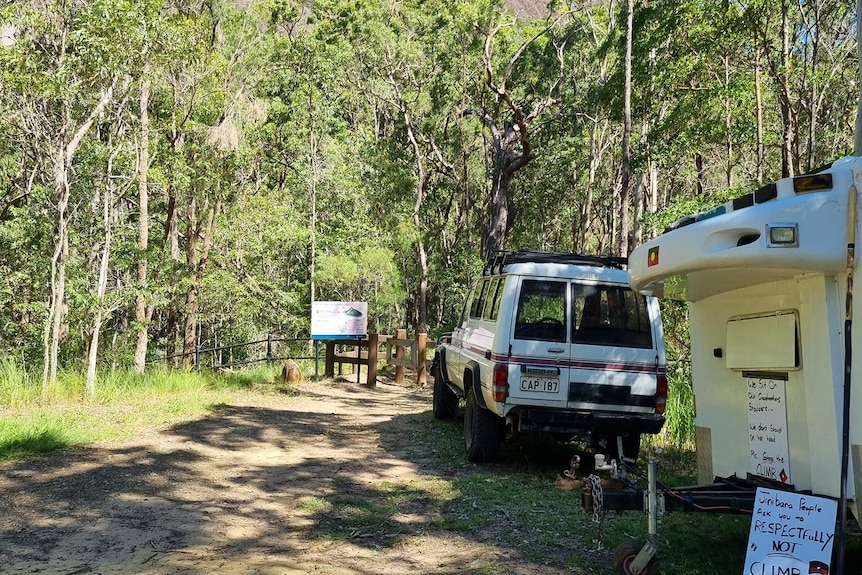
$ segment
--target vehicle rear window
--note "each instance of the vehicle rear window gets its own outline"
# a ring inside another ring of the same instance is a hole
[[[566,289],[567,283],[557,281],[523,280],[518,303],[514,339],[560,342],[566,342]]]
[[[645,348],[652,347],[651,325],[645,297],[625,287],[615,286],[573,284],[573,343]]]

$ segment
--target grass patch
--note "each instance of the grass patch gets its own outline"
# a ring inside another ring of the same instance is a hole
[[[40,378],[8,360],[0,360],[0,460],[18,459],[67,447],[100,441],[127,439],[155,426],[161,426],[211,413],[214,407],[255,387],[272,390],[276,375],[274,371],[261,368],[241,374],[219,375],[207,372],[190,372],[153,369],[144,374],[122,371],[107,371],[99,374],[95,395],[86,396],[84,378],[75,373],[60,373],[56,384],[43,392]]]
[[[441,529],[441,518],[448,502],[457,499],[459,495],[450,482],[431,477],[402,482],[384,482],[373,487],[358,485],[342,478],[336,479],[332,493],[323,498],[309,498],[302,501],[298,507],[312,515],[316,525],[308,532],[308,538],[327,541],[339,541],[350,540],[371,546],[390,547],[406,536],[421,535],[432,529]]]
[[[617,546],[628,541],[644,541],[648,530],[647,517],[639,511],[613,512],[606,515],[600,527],[582,510],[579,493],[554,489],[554,477],[565,470],[572,450],[581,453],[584,462],[593,456],[584,446],[562,446],[527,438],[504,445],[502,461],[495,464],[473,465],[464,463],[462,420],[434,422],[434,442],[437,454],[460,473],[451,483],[458,496],[446,504],[438,527],[485,540],[490,544],[538,564],[550,565],[582,575],[610,573],[610,556]],[[751,517],[743,515],[673,512],[662,517],[658,530],[659,560],[663,575],[738,575],[743,568]],[[659,481],[668,486],[696,485],[696,455],[690,446],[679,446],[664,440],[652,438],[644,442],[638,469],[645,477],[647,457],[659,457]],[[489,565],[484,568],[505,572],[505,566]],[[446,438],[454,450],[438,447]],[[638,484],[646,488],[645,479]]]

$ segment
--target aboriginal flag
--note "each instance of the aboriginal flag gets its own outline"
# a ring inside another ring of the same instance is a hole
[[[809,574],[822,575],[829,575],[829,567],[826,563],[819,561],[811,561],[809,564]]]
[[[647,259],[648,259],[647,263],[647,267],[650,267],[659,264],[659,248],[660,247],[656,246],[649,249]]]

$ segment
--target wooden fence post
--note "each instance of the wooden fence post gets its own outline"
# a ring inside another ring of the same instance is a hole
[[[334,377],[335,349],[336,341],[325,341],[325,359],[324,378],[330,378]]]
[[[403,382],[405,369],[403,365],[396,365],[395,372],[395,378],[394,380],[396,384],[402,384]],[[397,344],[395,357],[399,360],[403,360],[405,356],[405,347]],[[396,339],[402,340],[407,338],[407,329],[396,329]]]
[[[352,364],[353,372],[356,376],[356,383],[359,384],[360,383],[361,369],[362,345],[363,340],[359,337],[356,341],[356,363]]]
[[[377,374],[378,338],[378,334],[372,333],[368,335],[368,350],[367,359],[368,363],[367,372],[367,385],[370,387],[376,387]]]
[[[417,350],[417,356],[415,360],[417,376],[417,383],[423,387],[427,385],[426,353],[427,339],[428,333],[419,333],[417,336],[418,341]]]

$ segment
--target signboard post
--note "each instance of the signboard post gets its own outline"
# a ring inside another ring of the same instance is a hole
[[[835,531],[837,504],[834,500],[795,493],[762,488],[758,488],[753,512],[743,575],[829,575]]]
[[[789,458],[789,449],[787,428],[786,381],[775,377],[761,377],[749,376],[747,380],[750,459],[750,470],[753,474],[786,484],[791,484]]]

